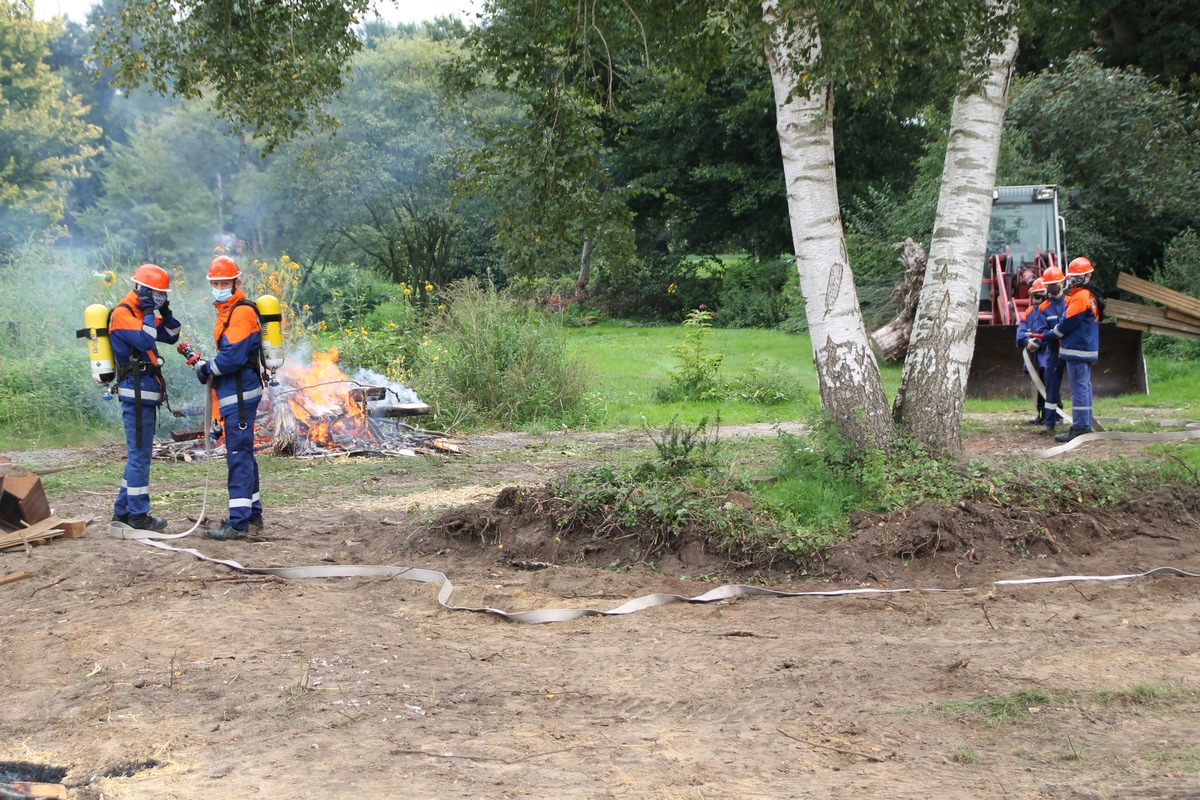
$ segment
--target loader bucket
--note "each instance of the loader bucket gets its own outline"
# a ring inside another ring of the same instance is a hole
[[[1022,369],[1023,363],[1020,351],[1016,346],[1016,325],[981,325],[976,330],[975,346],[966,391],[968,397],[995,399],[1010,397],[1032,397],[1034,390],[1028,376]],[[1100,347],[1099,360],[1092,368],[1093,395],[1097,397],[1109,397],[1124,394],[1148,394],[1148,383],[1142,344],[1142,332],[1105,324],[1100,327]],[[1070,397],[1065,375],[1061,388],[1064,399]]]

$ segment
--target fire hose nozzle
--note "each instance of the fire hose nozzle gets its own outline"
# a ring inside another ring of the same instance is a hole
[[[184,356],[188,366],[193,366],[201,359],[202,355],[193,349],[188,342],[184,341],[177,345],[177,352]]]

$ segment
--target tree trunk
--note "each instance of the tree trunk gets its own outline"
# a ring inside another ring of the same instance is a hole
[[[955,100],[928,266],[901,383],[894,406],[895,420],[934,454],[956,455],[962,452],[962,414],[967,378],[973,353],[985,251],[1009,80],[1017,48],[1017,31],[1013,27],[1001,52],[991,55],[989,72],[979,92]]]
[[[801,96],[796,78],[820,53],[819,33],[803,11],[790,4],[781,10],[776,0],[763,2],[764,19],[772,31],[765,49],[774,87],[778,133],[783,163],[796,264],[807,316],[822,405],[841,435],[859,449],[888,447],[896,434],[878,366],[870,348],[846,250],[837,191],[833,142],[833,90],[827,85]]]
[[[906,266],[905,272],[893,295],[900,305],[900,310],[890,322],[873,333],[870,338],[873,350],[879,359],[885,361],[899,361],[904,359],[908,346],[927,264],[927,256],[922,245],[907,237],[904,242],[894,244],[892,248],[902,250],[901,260]]]
[[[590,281],[590,274],[594,241],[594,237],[590,235],[584,239],[580,261],[580,268],[576,283],[575,301],[579,303],[586,303],[589,298],[588,286]]]

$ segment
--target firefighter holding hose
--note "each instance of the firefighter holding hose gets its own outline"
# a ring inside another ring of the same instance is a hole
[[[241,272],[236,262],[228,256],[217,256],[210,264],[207,274],[217,315],[214,332],[217,354],[209,360],[198,360],[193,367],[199,381],[210,386],[214,394],[218,413],[223,420],[228,474],[229,514],[216,530],[205,530],[204,538],[222,540],[235,539],[264,530],[263,509],[259,491],[259,472],[254,453],[254,430],[256,414],[263,390],[260,356],[262,340],[258,309],[241,290]]]
[[[143,264],[134,271],[131,279],[136,286],[113,309],[107,326],[113,354],[127,448],[127,460],[114,508],[112,521],[135,529],[160,532],[166,528],[167,520],[150,515],[149,472],[158,407],[166,401],[166,386],[161,371],[162,360],[157,351],[156,343],[174,344],[179,339],[181,327],[169,308],[170,276],[166,270],[154,264]]]

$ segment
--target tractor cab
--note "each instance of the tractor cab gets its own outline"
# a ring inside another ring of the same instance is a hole
[[[1059,211],[1057,186],[1052,185],[996,187],[993,191],[993,205],[984,266],[973,357],[968,377],[966,393],[970,397],[995,398],[1028,395],[1032,390],[1028,376],[1023,374],[1020,351],[1016,349],[1016,329],[1029,307],[1029,290],[1034,280],[1052,265],[1062,269],[1068,260],[1064,241],[1065,225]],[[1130,393],[1146,394],[1148,385],[1140,332],[1105,324],[1100,339],[1100,361],[1092,370],[1093,392],[1098,397]]]
[[[1062,267],[1066,259],[1063,241],[1063,222],[1059,214],[1057,187],[1050,185],[999,187],[993,190],[993,205],[980,298],[979,321],[980,325],[1011,325],[1017,323],[1029,305],[1029,286],[1050,266]]]

